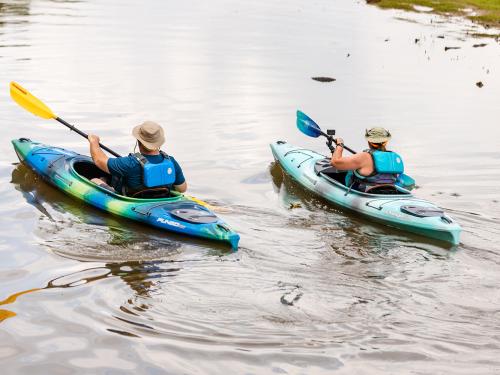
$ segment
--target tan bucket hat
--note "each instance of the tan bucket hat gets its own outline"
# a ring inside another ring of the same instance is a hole
[[[366,129],[365,136],[366,140],[372,143],[383,143],[391,139],[391,135],[389,131],[381,127],[374,127],[370,129]]]
[[[146,121],[141,124],[134,127],[132,131],[132,135],[146,147],[147,149],[152,150],[159,149],[164,144],[165,140],[164,131],[160,125],[152,121]]]

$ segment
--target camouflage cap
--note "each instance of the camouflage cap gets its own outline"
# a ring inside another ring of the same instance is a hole
[[[389,131],[381,127],[374,127],[370,129],[366,129],[365,136],[366,140],[373,143],[382,143],[388,141],[391,137],[391,135]]]

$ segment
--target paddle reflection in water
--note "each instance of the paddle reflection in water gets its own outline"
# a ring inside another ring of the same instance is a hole
[[[5,305],[14,304],[20,296],[31,293],[40,292],[51,289],[58,289],[75,288],[112,277],[120,277],[130,288],[134,293],[127,301],[119,307],[120,311],[132,316],[136,316],[149,308],[148,299],[158,291],[160,283],[165,283],[169,277],[174,276],[182,269],[176,265],[172,266],[172,263],[147,261],[145,262],[133,262],[107,263],[100,267],[93,267],[81,270],[76,272],[61,276],[49,281],[44,287],[38,288],[34,288],[12,294],[0,302],[0,306]],[[17,315],[14,311],[4,309],[0,309],[0,322]],[[122,316],[114,315],[119,321],[145,328],[152,328],[140,323],[135,322]],[[124,335],[137,337],[137,335],[130,333],[123,329],[111,328],[107,328],[108,331]]]
[[[46,183],[23,164],[19,164],[12,172],[11,181],[22,194],[24,198],[40,212],[39,229],[37,234],[42,243],[52,251],[66,257],[82,260],[111,260],[115,261],[136,260],[169,259],[174,254],[184,251],[192,251],[196,252],[202,249],[206,252],[217,254],[225,254],[231,251],[228,247],[218,243],[208,243],[201,239],[191,238],[173,233],[167,234],[146,226],[102,212],[90,206],[72,199]]]

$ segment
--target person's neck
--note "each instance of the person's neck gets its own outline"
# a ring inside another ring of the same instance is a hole
[[[368,148],[374,151],[386,151],[386,149],[385,145],[381,145],[378,147],[375,145],[369,143],[368,146],[370,147]]]
[[[158,155],[160,154],[159,150],[148,150],[142,147],[139,147],[140,153],[144,155]]]

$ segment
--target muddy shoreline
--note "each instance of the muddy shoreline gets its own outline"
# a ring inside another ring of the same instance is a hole
[[[483,1],[473,0],[449,0],[445,1],[415,0],[366,0],[367,4],[372,4],[384,9],[400,9],[413,12],[422,13],[434,13],[446,16],[460,16],[482,25],[486,28],[496,28],[499,32],[492,37],[500,38],[500,4],[495,0],[487,0]]]

